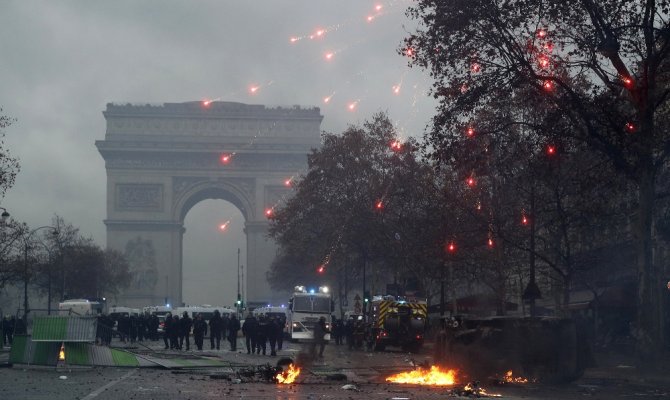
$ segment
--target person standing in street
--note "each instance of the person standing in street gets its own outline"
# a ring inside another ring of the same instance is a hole
[[[210,336],[210,340],[211,350],[215,349],[216,344],[216,350],[220,350],[220,346],[223,324],[223,320],[220,314],[219,310],[215,310],[213,317],[210,319],[209,324]]]
[[[181,350],[179,341],[180,331],[180,321],[178,315],[174,315],[172,318],[172,322],[170,332],[170,343],[171,349]]]
[[[256,319],[251,312],[246,317],[242,327],[242,332],[245,337],[245,341],[247,352],[247,354],[255,354],[256,350],[256,338],[258,327],[258,323]]]
[[[223,340],[227,340],[228,334],[228,328],[230,324],[230,318],[228,314],[224,314],[223,316],[222,314],[222,324],[221,335],[223,339]]]
[[[189,316],[187,311],[184,311],[180,322],[179,336],[180,348],[184,349],[184,341],[185,343],[187,352],[190,349],[190,333],[192,326],[192,320]]]
[[[231,347],[231,351],[236,351],[237,343],[237,336],[240,329],[240,324],[236,316],[233,314],[230,319],[228,330],[228,340]]]
[[[2,338],[0,338],[3,346],[7,345],[11,345],[11,337],[10,324],[9,320],[7,316],[5,316],[2,320],[1,324]]]
[[[267,345],[267,335],[268,323],[266,315],[259,315],[258,320],[258,327],[256,335],[256,345],[257,353],[260,354],[266,355]]]
[[[286,319],[282,317],[279,317],[276,322],[277,322],[277,331],[276,335],[277,339],[277,351],[281,351],[283,347],[284,333],[285,328],[286,324]]]
[[[171,313],[167,313],[165,316],[163,328],[163,339],[165,347],[165,349],[169,349],[170,347],[170,336],[172,328],[173,321]]]
[[[274,316],[270,316],[268,323],[267,322],[266,336],[269,342],[270,348],[270,356],[276,356],[277,332],[277,324],[276,320]]]
[[[195,318],[193,322],[193,331],[194,339],[196,346],[198,350],[202,350],[204,338],[207,332],[207,324],[200,313],[198,313]]]
[[[319,350],[318,357],[323,359],[323,354],[325,347],[326,343],[325,336],[329,332],[326,326],[325,317],[321,316],[319,320],[314,327],[314,338],[311,344],[310,352],[313,358],[316,358],[317,355],[316,350],[316,346],[319,345]]]

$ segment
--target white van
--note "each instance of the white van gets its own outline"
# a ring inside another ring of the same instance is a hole
[[[195,306],[179,307],[174,309],[173,314],[178,316],[181,318],[184,312],[187,312],[190,318],[193,318],[195,314],[201,314],[204,320],[209,321],[213,316],[215,310],[219,310],[222,317],[225,315],[230,316],[236,313],[235,310],[220,306],[203,305],[201,306]]]
[[[86,299],[72,299],[59,303],[59,315],[64,316],[97,316],[103,312],[103,304],[94,301],[90,301]]]
[[[125,316],[139,316],[142,310],[138,309],[125,307],[120,307],[116,306],[109,308],[109,316],[113,321],[118,321],[120,317]]]

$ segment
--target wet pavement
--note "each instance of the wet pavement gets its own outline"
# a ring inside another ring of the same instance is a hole
[[[311,363],[298,355],[304,347],[289,342],[277,357],[249,355],[245,351],[165,351],[158,342],[149,342],[147,347],[134,345],[136,351],[157,357],[178,358],[204,355],[224,361],[225,366],[216,368],[94,368],[69,367],[59,368],[16,365],[11,368],[0,368],[0,399],[8,399],[163,399],[212,399],[217,398],[264,399],[417,399],[470,398],[458,394],[449,388],[435,388],[386,383],[383,378],[395,372],[412,369],[414,365],[429,362],[429,357],[392,351],[372,353],[347,350],[345,346],[328,345],[324,358]],[[488,393],[498,394],[510,399],[566,399],[585,398],[594,399],[639,398],[643,399],[670,398],[670,381],[665,373],[640,373],[633,365],[619,365],[588,370],[583,378],[573,383],[561,385],[548,385],[537,383],[520,386],[495,386],[487,382],[482,382]],[[273,365],[282,357],[299,358],[304,369],[295,385],[280,385],[266,382],[257,377],[239,379],[242,370],[265,364]],[[0,363],[6,352],[6,348],[0,355]]]

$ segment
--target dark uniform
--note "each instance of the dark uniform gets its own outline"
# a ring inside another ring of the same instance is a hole
[[[180,320],[177,314],[172,317],[172,322],[170,332],[170,343],[171,349],[181,349],[179,341],[180,331]]]
[[[164,324],[163,329],[163,337],[165,348],[165,349],[169,349],[170,348],[170,344],[169,344],[173,321],[171,313],[167,313],[165,316]]]
[[[267,324],[266,336],[269,342],[271,352],[270,355],[272,356],[276,356],[277,332],[277,323],[275,317],[270,317],[270,318]]]
[[[254,316],[250,312],[242,325],[242,330],[245,337],[245,342],[248,354],[250,353],[255,354],[256,350],[256,336],[258,328],[258,322]]]
[[[266,355],[267,344],[268,322],[265,316],[261,315],[258,319],[258,327],[256,335],[256,349],[258,354],[261,354]]]
[[[316,346],[318,345],[320,346],[318,356],[323,358],[323,354],[325,347],[326,342],[325,337],[326,334],[329,333],[326,327],[325,317],[321,317],[314,327],[314,339],[311,345],[310,352],[312,357],[316,358]]]
[[[230,343],[231,347],[231,351],[236,351],[238,330],[240,330],[240,324],[236,316],[232,314],[228,327],[228,339]]]
[[[198,350],[202,350],[204,338],[207,332],[207,322],[203,319],[201,314],[198,314],[193,322],[193,334],[195,343]]]
[[[157,315],[156,314],[152,314],[149,318],[148,325],[148,330],[149,336],[152,341],[157,341],[158,339],[158,335],[157,333],[159,325],[159,319]]]
[[[216,349],[219,350],[220,348],[220,343],[222,335],[223,325],[223,319],[222,319],[219,311],[215,309],[214,316],[209,320],[210,339],[211,349],[214,349],[216,343]]]
[[[281,317],[277,319],[277,351],[281,351],[283,346],[284,334],[284,327],[285,329],[286,322],[285,318]]]
[[[3,344],[11,345],[13,341],[14,322],[14,318],[9,318],[5,317],[2,322],[3,340]]]
[[[179,336],[180,348],[184,349],[183,348],[185,342],[186,346],[186,350],[190,350],[190,333],[192,326],[192,319],[189,317],[187,312],[185,311],[180,321],[179,328],[180,326],[179,332]]]

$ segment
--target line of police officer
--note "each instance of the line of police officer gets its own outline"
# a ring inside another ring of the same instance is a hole
[[[201,314],[196,314],[194,319],[190,318],[187,312],[184,312],[181,318],[177,315],[166,314],[164,325],[163,339],[165,345],[165,349],[186,350],[190,350],[190,335],[192,330],[195,344],[198,350],[202,350],[204,343],[204,337],[209,329],[210,335],[210,349],[220,350],[222,338],[226,338],[229,342],[231,351],[237,351],[237,336],[240,329],[240,322],[234,314],[229,317],[225,315],[222,316],[218,309],[214,313],[208,324],[204,319]]]
[[[245,319],[242,326],[242,330],[245,340],[247,354],[261,354],[266,355],[268,342],[269,343],[271,356],[276,356],[276,352],[282,350],[283,344],[283,334],[286,321],[280,317],[260,315],[257,319],[253,314],[249,313]]]

